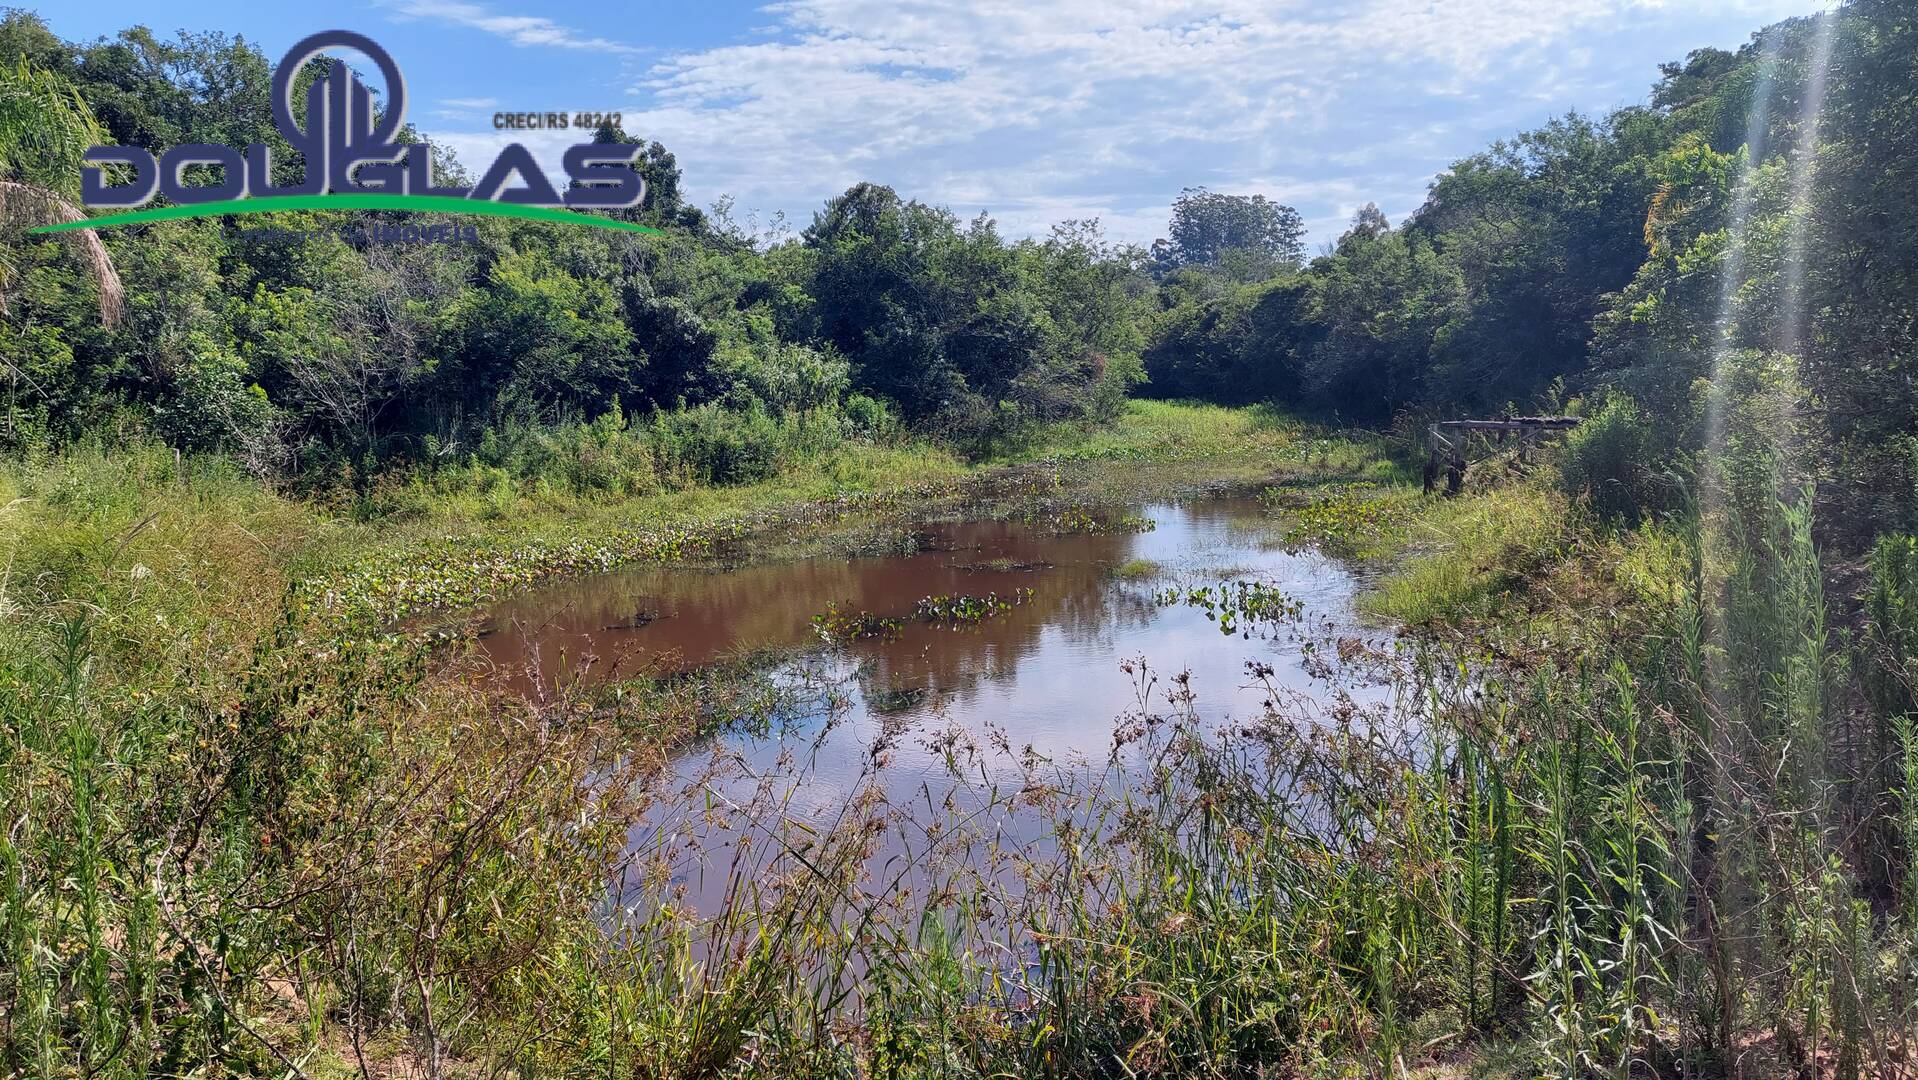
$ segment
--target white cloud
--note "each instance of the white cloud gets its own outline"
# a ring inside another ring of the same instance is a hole
[[[626,130],[665,143],[680,160],[689,192],[704,201],[729,192],[743,209],[784,210],[802,224],[824,199],[863,179],[891,184],[908,196],[947,205],[963,217],[989,209],[1009,235],[1040,233],[1061,217],[1102,217],[1114,239],[1144,242],[1161,233],[1170,199],[1185,185],[1262,192],[1300,207],[1318,239],[1330,237],[1355,208],[1375,199],[1396,219],[1415,208],[1431,175],[1491,137],[1574,106],[1600,108],[1639,97],[1655,75],[1650,59],[1670,59],[1703,42],[1669,34],[1700,25],[1699,0],[1360,0],[1336,5],[1306,0],[783,0],[763,10],[777,24],[745,41],[674,55],[654,64],[633,88]],[[1720,21],[1749,30],[1816,0],[1721,0],[1712,6]],[[470,162],[487,159],[502,137],[477,132],[443,134]],[[502,19],[465,4],[417,0],[405,5],[457,20]],[[1642,52],[1621,70],[1619,40]]]
[[[497,131],[489,129],[463,132],[437,132],[429,134],[428,141],[450,148],[464,168],[477,180],[507,145],[516,143],[524,145],[556,184],[565,175],[562,165],[562,156],[566,148],[583,140],[582,133],[572,130],[513,130]]]
[[[450,123],[471,123],[481,119],[498,105],[498,101],[490,97],[473,97],[469,98],[445,98],[440,100],[433,111],[433,116],[438,120]]]
[[[518,46],[544,46],[621,53],[638,53],[642,50],[601,37],[587,36],[545,17],[499,14],[482,5],[454,0],[400,0],[394,6],[397,13],[403,16],[434,19],[487,32],[503,38]]]

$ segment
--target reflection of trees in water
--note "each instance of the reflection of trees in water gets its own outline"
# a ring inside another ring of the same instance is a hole
[[[1126,630],[1145,626],[1160,608],[1144,590],[1109,588],[1103,567],[1091,567],[1091,573],[1053,577],[1065,568],[1044,572],[1033,600],[974,626],[951,629],[912,625],[895,641],[861,642],[854,648],[862,662],[859,679],[862,694],[875,713],[915,707],[932,698],[960,706],[971,704],[985,681],[1017,678],[1020,662],[1038,652],[1043,635],[1051,630],[1075,641],[1107,640]]]
[[[936,758],[951,760],[942,770],[900,769],[886,749],[905,737],[905,725],[882,725],[869,745],[831,755],[823,772],[812,754],[827,736],[811,735],[798,748],[781,741],[778,756],[684,755],[670,791],[629,838],[630,865],[653,869],[620,884],[622,901],[648,913],[662,902],[709,917],[741,903],[772,907],[781,889],[819,879],[819,866],[842,858],[843,898],[869,905],[895,905],[910,919],[934,896],[969,898],[969,931],[997,941],[1030,913],[1026,904],[1090,882],[1082,871],[1123,850],[1129,831],[1150,826],[1169,835],[1194,826],[1190,800],[1221,789],[1194,785],[1198,775],[1227,776],[1254,787],[1308,833],[1331,832],[1324,793],[1345,789],[1353,763],[1392,758],[1417,763],[1426,701],[1454,700],[1463,688],[1447,682],[1430,688],[1421,680],[1453,670],[1388,647],[1368,658],[1350,654],[1354,646],[1335,650],[1343,660],[1375,662],[1393,673],[1390,692],[1359,697],[1337,686],[1307,687],[1265,671],[1257,678],[1258,704],[1241,723],[1215,727],[1194,708],[1194,696],[1159,693],[1178,673],[1135,662],[1122,668],[1136,688],[1133,701],[1100,719],[1110,724],[1116,752],[1087,762],[1059,761],[1027,751],[990,726],[942,728],[935,715],[918,734]],[[1087,864],[1058,864],[1064,842]],[[827,725],[851,718],[835,711]]]
[[[526,683],[549,687],[573,677],[589,681],[703,667],[749,650],[814,645],[811,619],[832,604],[844,612],[905,618],[923,596],[1013,592],[1021,586],[1036,589],[1031,601],[973,626],[952,629],[909,623],[895,641],[857,643],[851,653],[869,667],[865,684],[879,704],[896,692],[926,691],[933,696],[975,695],[983,680],[1013,676],[1051,630],[1077,642],[1099,642],[1143,625],[1157,609],[1146,590],[1110,586],[1104,575],[1139,549],[1143,541],[1132,533],[1048,534],[1016,521],[975,521],[926,527],[920,552],[912,555],[760,564],[720,572],[655,567],[557,584],[497,607],[482,647],[494,663]],[[1206,500],[1158,513],[1161,528],[1150,544],[1184,554],[1257,550],[1266,520],[1256,500]]]
[[[654,569],[590,578],[555,586],[497,608],[482,646],[493,662],[513,672],[536,668],[547,685],[591,654],[601,660],[585,677],[601,679],[662,666],[679,670],[709,664],[746,649],[803,645],[815,640],[809,620],[828,606],[895,617],[908,615],[921,598],[931,595],[1010,593],[1023,586],[1036,589],[1033,601],[957,632],[921,624],[909,625],[899,639],[859,653],[873,659],[892,687],[931,686],[943,691],[977,675],[983,659],[1012,660],[1032,649],[1047,626],[1059,625],[1080,634],[1107,617],[1109,606],[1102,594],[1104,568],[1124,559],[1133,541],[1129,534],[1046,536],[1005,521],[952,526],[933,535],[942,548],[910,556],[758,565],[724,572]]]

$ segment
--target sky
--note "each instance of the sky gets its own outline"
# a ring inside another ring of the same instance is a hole
[[[1170,205],[1184,187],[1267,196],[1300,210],[1315,245],[1334,239],[1357,208],[1374,201],[1396,223],[1419,206],[1432,178],[1461,156],[1573,109],[1593,115],[1646,100],[1660,64],[1703,46],[1738,48],[1763,24],[1819,9],[1823,0],[923,0],[659,0],[625,5],[568,0],[344,0],[325,6],[213,0],[158,13],[151,2],[95,0],[39,8],[55,33],[84,41],[142,23],[157,32],[219,30],[245,37],[275,62],[298,39],[321,29],[359,30],[391,52],[406,78],[409,120],[477,172],[506,142],[523,141],[551,166],[580,132],[496,132],[495,111],[620,112],[626,131],[661,142],[678,157],[686,195],[704,207],[729,194],[737,221],[766,230],[779,214],[800,229],[826,199],[865,179],[969,218],[986,211],[1008,236],[1043,235],[1059,220],[1100,218],[1111,241],[1145,243],[1164,234]]]

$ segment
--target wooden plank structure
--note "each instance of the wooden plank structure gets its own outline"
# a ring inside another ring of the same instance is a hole
[[[1461,490],[1467,466],[1466,447],[1471,434],[1477,431],[1501,446],[1509,439],[1517,439],[1517,461],[1523,466],[1529,449],[1548,434],[1566,431],[1578,426],[1581,418],[1572,416],[1530,416],[1480,420],[1451,420],[1434,423],[1428,431],[1428,455],[1424,470],[1424,491],[1429,494],[1435,490],[1441,469],[1446,473],[1446,495],[1456,495]]]

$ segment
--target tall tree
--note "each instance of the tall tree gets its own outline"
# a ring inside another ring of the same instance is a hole
[[[1224,270],[1240,281],[1262,280],[1281,269],[1299,265],[1303,258],[1305,227],[1297,210],[1259,195],[1237,195],[1218,193],[1202,188],[1186,188],[1174,203],[1167,237],[1154,243],[1153,255],[1168,268],[1207,267]]]

